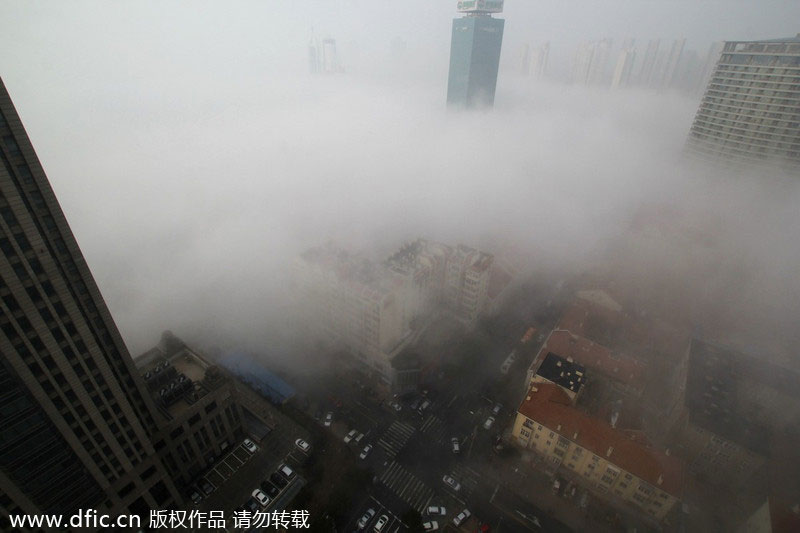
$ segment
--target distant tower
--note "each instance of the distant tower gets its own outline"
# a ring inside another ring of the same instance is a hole
[[[660,42],[657,38],[656,40],[650,40],[648,43],[640,70],[638,76],[638,85],[643,86],[650,86],[652,82],[655,67],[657,59]]]
[[[336,41],[331,38],[325,38],[322,42],[322,68],[324,73],[334,73],[339,72],[339,68],[336,47]]]
[[[522,47],[520,51],[519,60],[519,73],[525,77],[529,76],[530,72],[530,68],[531,50],[530,45],[526,43]]]
[[[612,76],[611,87],[616,88],[628,86],[631,82],[631,76],[636,55],[633,40],[629,40],[624,44],[619,54],[617,62]]]
[[[541,45],[532,49],[530,57],[530,75],[535,78],[538,79],[544,78],[547,72],[550,42],[546,42]]]
[[[309,64],[309,72],[312,74],[318,74],[320,71],[320,59],[319,48],[316,39],[312,38],[309,43],[308,49],[309,55],[308,54]]]
[[[726,42],[714,70],[692,126],[687,145],[688,151],[707,159],[728,164],[744,164],[768,161],[793,172],[800,172],[800,130],[797,125],[800,114],[800,88],[798,70],[800,63],[800,33],[795,37],[744,42]]]
[[[449,106],[469,108],[491,107],[494,102],[504,26],[504,20],[492,18],[491,13],[502,13],[504,0],[459,0],[457,7],[458,11],[466,16],[453,20],[447,97],[447,102]]]

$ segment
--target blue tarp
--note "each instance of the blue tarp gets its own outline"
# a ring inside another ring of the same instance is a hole
[[[268,398],[274,403],[283,404],[295,395],[295,390],[282,379],[265,368],[251,355],[242,352],[229,352],[220,357],[219,363],[255,390]]]

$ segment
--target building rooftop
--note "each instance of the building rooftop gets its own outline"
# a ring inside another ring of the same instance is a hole
[[[685,404],[692,423],[764,456],[768,455],[770,442],[768,426],[763,422],[765,418],[760,408],[747,400],[743,389],[758,385],[769,388],[796,399],[800,398],[800,376],[796,372],[767,363],[735,351],[698,340],[693,338],[690,346]]]
[[[550,352],[548,352],[538,369],[536,374],[568,390],[577,394],[586,381],[585,374],[585,368],[581,365]]]
[[[573,407],[567,394],[556,385],[548,384],[541,384],[532,387],[518,409],[520,413],[597,455],[609,461],[620,468],[635,475],[649,484],[677,497],[681,495],[684,465],[681,460],[649,446],[641,433],[615,429],[607,422],[584,413]]]
[[[225,378],[220,372],[218,368],[190,349],[178,339],[166,332],[160,346],[151,349],[136,358],[135,363],[144,379],[153,398],[158,406],[170,417],[176,418],[191,405],[224,382]]]
[[[645,365],[630,356],[613,352],[609,349],[588,339],[574,334],[567,330],[561,329],[555,329],[540,350],[540,354],[554,353],[564,358],[569,358],[586,368],[593,369],[607,376],[638,390],[643,389],[645,373]]]

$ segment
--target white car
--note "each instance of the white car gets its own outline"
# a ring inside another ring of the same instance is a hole
[[[344,438],[344,443],[348,443],[355,438],[358,432],[354,429],[353,428]]]
[[[402,410],[402,407],[400,403],[396,401],[392,400],[389,404],[394,410],[398,412]]]
[[[362,451],[359,456],[361,460],[366,459],[366,458],[369,454],[371,452],[372,446],[371,444],[367,444]]]
[[[424,530],[427,532],[431,531],[435,531],[439,529],[439,526],[437,521],[429,521],[423,523]]]
[[[330,427],[332,422],[333,414],[332,412],[328,412],[325,416],[324,421],[324,426],[326,427]]]
[[[359,529],[364,529],[375,514],[376,513],[374,509],[370,507],[358,521],[357,525]]]
[[[448,475],[444,475],[442,479],[444,483],[450,487],[455,491],[459,491],[461,487],[460,483],[458,483],[455,479]]]
[[[292,479],[295,475],[295,473],[291,467],[285,464],[283,464],[279,467],[278,472],[288,479]]]
[[[465,509],[460,513],[453,519],[453,523],[454,525],[459,526],[464,522],[471,516],[471,512],[467,509]]]
[[[248,439],[244,439],[243,444],[248,451],[252,453],[254,453],[259,449],[256,445],[251,439],[247,438]]]
[[[446,515],[446,509],[442,506],[429,506],[427,509],[427,514],[430,515]]]
[[[388,515],[384,514],[379,517],[374,526],[373,531],[376,533],[380,533],[388,522],[389,520]]]
[[[460,448],[459,439],[455,437],[454,436],[451,440],[452,448],[453,453],[456,454],[460,453]]]
[[[270,500],[268,496],[263,492],[259,489],[255,489],[252,493],[252,497],[263,507],[267,505]]]
[[[483,426],[484,429],[489,430],[492,426],[495,421],[495,419],[493,416],[489,416],[484,423]]]
[[[299,449],[304,452],[309,452],[310,448],[311,447],[309,443],[302,439],[297,439],[295,442],[295,446]]]
[[[492,412],[494,415],[498,415],[502,408],[502,404],[497,402],[493,408]]]

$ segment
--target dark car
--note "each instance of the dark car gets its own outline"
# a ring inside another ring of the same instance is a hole
[[[259,484],[263,491],[272,499],[273,499],[280,493],[280,489],[279,489],[272,483],[266,480]]]
[[[204,479],[201,483],[200,487],[203,493],[207,496],[211,494],[214,490],[214,486],[212,484],[205,480]]]
[[[250,498],[245,504],[245,508],[251,512],[254,512],[260,509],[260,505],[259,504],[254,498]]]
[[[284,488],[288,484],[288,480],[277,472],[274,472],[270,477],[270,481],[280,489]]]

